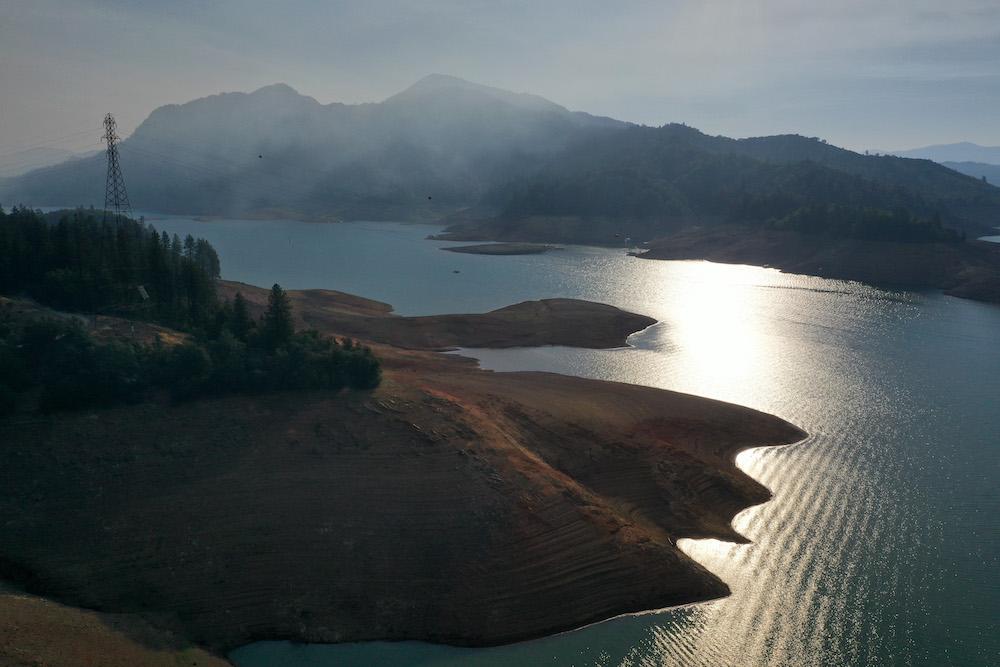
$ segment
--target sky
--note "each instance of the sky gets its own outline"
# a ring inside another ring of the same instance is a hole
[[[37,145],[83,150],[98,149],[103,114],[113,112],[125,137],[156,107],[226,91],[248,91],[280,81],[324,103],[381,101],[430,73],[443,73],[502,88],[538,94],[570,108],[651,125],[682,121],[708,133],[739,137],[793,132],[857,150],[894,150],[961,141],[1000,146],[1000,0],[828,0],[821,2],[782,0],[661,0],[657,2],[590,0],[289,0],[280,3],[257,0],[5,0],[0,29],[0,156]]]

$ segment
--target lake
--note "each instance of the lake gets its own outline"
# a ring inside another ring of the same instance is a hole
[[[739,457],[739,466],[774,491],[774,500],[741,513],[733,524],[754,542],[744,547],[710,540],[684,540],[681,547],[732,586],[732,596],[715,602],[619,618],[549,638],[497,648],[466,649],[411,642],[322,646],[263,641],[234,651],[229,657],[240,667],[411,665],[902,665],[1000,665],[1000,307],[928,293],[886,291],[854,283],[783,274],[775,270],[697,262],[646,261],[626,256],[623,250],[571,247],[542,255],[484,256],[442,252],[447,243],[423,240],[435,227],[384,223],[310,224],[294,222],[197,221],[181,218],[148,219],[166,231],[205,237],[220,251],[225,278],[266,286],[333,288],[392,303],[401,315],[483,311],[527,299],[562,296],[596,300],[653,316],[661,322],[630,339],[630,348],[602,352],[555,347],[508,350],[465,350],[485,367],[500,370],[537,369],[662,387],[734,402],[778,415],[806,429],[811,437],[796,446],[750,450]]]

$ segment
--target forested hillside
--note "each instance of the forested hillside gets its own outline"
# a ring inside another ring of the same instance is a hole
[[[1000,186],[1000,164],[993,164],[974,162],[944,162],[943,165],[953,170],[971,177],[985,181],[994,186]]]
[[[382,102],[370,104],[322,104],[281,84],[248,93],[226,93],[156,109],[119,148],[132,200],[144,209],[178,213],[319,219],[435,220],[464,211],[455,220],[491,219],[475,226],[480,237],[513,236],[565,241],[615,242],[616,234],[651,239],[679,226],[722,223],[752,223],[783,218],[806,206],[835,206],[891,212],[901,208],[917,220],[939,217],[943,225],[975,233],[986,231],[1000,216],[1000,189],[929,161],[859,154],[814,139],[793,135],[737,139],[707,135],[684,125],[645,127],[571,111],[540,97],[501,90],[435,74]],[[104,165],[102,156],[73,161],[0,182],[0,201],[53,205],[103,202]]]
[[[203,326],[216,308],[214,280],[219,277],[219,259],[211,245],[203,239],[170,237],[141,222],[127,219],[117,221],[103,220],[102,213],[91,210],[60,211],[46,216],[26,208],[14,207],[9,214],[0,209],[0,294],[26,294],[55,308],[91,313],[119,314],[181,327]]]
[[[784,218],[803,208],[833,206],[856,217],[866,210],[898,211],[915,220],[938,220],[948,227],[978,231],[986,226],[986,211],[1000,211],[1000,190],[931,162],[891,157],[863,156],[805,137],[785,136],[739,140],[708,136],[685,126],[673,125],[660,128],[634,127],[579,142],[547,163],[540,171],[499,187],[488,196],[502,220],[489,222],[484,227],[526,230],[515,222],[537,216],[621,221],[620,228],[647,238],[684,226],[717,222],[757,224]]]
[[[215,282],[219,275],[219,256],[204,239],[170,237],[137,220],[102,220],[92,211],[64,211],[46,216],[30,209],[14,208],[9,214],[0,209],[0,296],[33,298],[41,303],[82,317],[56,312],[53,317],[26,316],[8,299],[0,310],[0,415],[35,408],[53,410],[104,406],[144,400],[155,390],[166,390],[177,400],[227,393],[354,388],[367,390],[380,384],[380,366],[370,349],[347,339],[339,341],[308,331],[295,332],[290,303],[281,287],[274,284],[266,313],[258,320],[253,319],[241,294],[223,302],[217,298]],[[156,322],[188,332],[187,341],[165,346],[158,337],[152,346],[131,340],[95,341],[83,324],[99,313]]]
[[[430,75],[397,95],[375,104],[322,104],[279,83],[250,93],[227,93],[156,109],[119,147],[131,198],[144,209],[165,212],[239,215],[262,213],[322,217],[412,219],[433,217],[444,211],[478,201],[484,192],[559,150],[588,128],[619,127],[625,123],[574,112],[539,97],[513,93],[440,75]],[[39,170],[0,185],[0,201],[54,205],[102,203],[104,170],[103,155]]]

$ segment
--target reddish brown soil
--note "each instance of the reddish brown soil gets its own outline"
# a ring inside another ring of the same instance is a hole
[[[495,644],[544,635],[620,614],[724,596],[728,587],[674,546],[681,536],[741,540],[728,523],[736,511],[768,499],[768,491],[734,467],[734,456],[742,448],[795,442],[805,434],[777,417],[701,398],[649,388],[541,373],[490,373],[466,360],[376,344],[386,378],[376,392],[236,397],[173,405],[153,404],[0,422],[0,565],[23,586],[72,605],[109,612],[139,614],[191,641],[220,651],[264,637],[322,641],[418,639],[469,645]],[[292,295],[303,322],[321,322],[342,298],[331,298],[324,313],[305,312],[303,302],[324,298],[312,291]],[[350,306],[371,317],[371,301]]]
[[[592,348],[608,348],[622,346],[629,334],[654,324],[655,319],[625,311],[609,305],[573,299],[550,299],[524,302],[482,314],[464,314],[406,317],[392,315],[390,305],[330,290],[290,290],[288,294],[294,306],[299,325],[403,348],[439,350],[460,347],[498,348],[558,345]],[[224,298],[231,298],[238,291],[248,300],[254,313],[259,315],[267,305],[268,290],[240,283],[223,282],[219,290]]]

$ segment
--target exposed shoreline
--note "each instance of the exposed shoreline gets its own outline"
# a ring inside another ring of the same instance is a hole
[[[882,287],[906,289],[936,289],[952,296],[1000,304],[1000,244],[981,240],[958,242],[904,242],[878,241],[810,235],[708,221],[692,227],[690,221],[673,221],[673,232],[650,241],[635,256],[645,259],[696,260],[775,267],[790,273],[836,279],[852,280]],[[649,226],[637,221],[615,225],[608,221],[573,218],[533,217],[514,221],[488,218],[476,218],[454,222],[435,238],[441,240],[584,244],[608,246],[612,239],[619,244],[626,236],[651,239]]]
[[[575,299],[547,299],[523,302],[485,313],[398,317],[387,304],[330,290],[288,290],[300,326],[406,349],[435,350],[443,351],[462,347],[501,348],[555,345],[600,349],[621,347],[628,335],[656,323],[655,319],[625,311],[613,306]],[[228,298],[240,291],[255,312],[262,312],[267,302],[268,290],[242,283],[223,281],[220,286],[221,295]]]
[[[480,370],[467,360],[429,352],[445,341],[471,348],[488,317],[499,323],[489,335],[493,345],[544,344],[545,340],[612,348],[651,320],[600,304],[532,302],[478,316],[396,317],[387,304],[324,290],[289,291],[300,323],[331,333],[370,340],[384,363],[385,381],[373,394],[320,394],[225,398],[177,405],[153,404],[61,415],[30,424],[0,423],[8,443],[0,452],[9,482],[0,492],[0,510],[24,509],[19,519],[0,527],[1,556],[32,574],[35,590],[70,604],[108,611],[127,609],[168,622],[185,639],[221,652],[262,638],[320,642],[415,639],[468,646],[486,646],[545,636],[624,614],[712,599],[729,593],[725,584],[675,547],[680,536],[745,541],[729,524],[737,512],[770,499],[768,490],[735,467],[735,455],[747,448],[796,442],[806,434],[777,417],[722,402],[645,387],[535,372],[497,373]],[[362,323],[381,326],[375,336],[407,346],[388,345],[349,329]],[[260,288],[228,283],[222,290],[242,291],[256,308]],[[599,322],[599,335],[581,330],[580,316]]]

